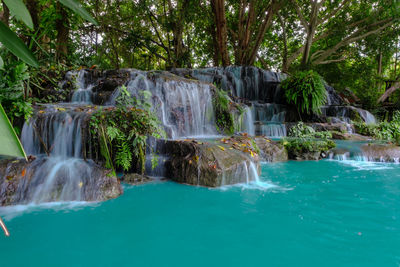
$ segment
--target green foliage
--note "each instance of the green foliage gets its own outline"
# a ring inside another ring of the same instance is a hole
[[[378,124],[367,124],[363,122],[355,122],[354,125],[356,129],[356,132],[363,135],[372,137],[376,139],[383,140],[390,142],[397,143],[395,144],[400,145],[400,111],[395,111],[392,119],[390,122],[384,121]]]
[[[302,122],[298,122],[296,125],[291,128],[290,129],[288,135],[289,137],[310,139],[315,138],[328,139],[332,138],[332,133],[328,131],[326,131],[316,132],[312,127],[308,126]]]
[[[234,121],[232,113],[230,111],[230,99],[226,91],[225,91],[221,89],[216,89],[215,94],[213,98],[213,105],[216,119],[216,123],[217,129],[220,133],[224,133],[229,135],[234,133]]]
[[[10,59],[6,61],[4,69],[0,69],[0,102],[3,106],[12,124],[16,118],[24,118],[26,121],[32,114],[32,109],[30,101],[26,99],[25,95],[25,91],[27,87],[26,83],[29,78],[28,68],[24,63],[15,61]]]
[[[317,132],[311,127],[306,125],[302,122],[299,122],[289,130],[288,137],[290,138],[285,138],[282,142],[291,157],[294,158],[309,153],[320,153],[325,152],[336,146],[334,142],[331,140],[332,136],[332,133],[328,131]]]
[[[0,105],[0,155],[4,155],[18,157],[24,157],[26,160],[26,155],[22,145],[12,126],[12,125],[8,119],[6,114],[1,104]]]
[[[150,96],[147,91],[142,93],[143,100],[138,100],[130,96],[130,92],[126,90],[126,87],[120,87],[120,96],[117,101],[118,105],[114,108],[109,108],[101,110],[93,114],[90,123],[91,132],[100,142],[103,157],[106,161],[106,165],[110,162],[114,162],[116,167],[127,171],[134,167],[140,172],[143,173],[145,169],[146,143],[147,137],[150,136],[157,138],[165,137],[165,133],[158,119],[151,110],[151,105],[149,101]],[[133,158],[137,160],[137,166],[132,166]],[[154,161],[153,166],[157,165]],[[113,167],[114,164],[109,164]]]
[[[292,139],[284,139],[282,142],[285,147],[290,155],[303,155],[309,153],[315,153],[320,152],[318,153],[326,152],[335,147],[337,145],[331,140],[318,140],[302,138],[296,138]]]
[[[299,112],[306,114],[312,114],[310,113],[321,114],[321,106],[325,104],[327,100],[327,95],[322,78],[315,71],[310,70],[308,71],[301,71],[296,73],[288,78],[282,82],[281,86],[285,91],[285,95],[288,103],[295,105]]]

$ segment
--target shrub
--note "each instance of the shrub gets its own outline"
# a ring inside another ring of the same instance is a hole
[[[355,122],[354,125],[357,133],[367,136],[369,136],[377,139],[395,143],[400,145],[400,111],[395,111],[392,118],[391,122],[385,121],[378,124],[367,124],[363,122]]]
[[[290,129],[288,135],[290,137],[311,139],[315,138],[319,138],[324,139],[332,138],[332,133],[328,131],[326,131],[316,132],[312,127],[308,126],[302,122],[298,122],[296,125],[291,128]]]
[[[288,78],[282,82],[281,87],[285,90],[285,94],[287,102],[294,105],[300,113],[307,114],[321,114],[321,106],[325,104],[327,100],[327,95],[325,87],[321,76],[317,73],[311,70],[305,71],[298,72],[292,76]]]
[[[284,139],[282,142],[288,152],[289,158],[294,159],[301,158],[306,159],[310,159],[307,154],[313,154],[317,153],[320,155],[325,152],[337,146],[332,140],[324,139],[326,140],[320,140],[300,138],[295,138],[293,139]]]
[[[5,60],[5,64],[3,69],[0,69],[0,102],[5,110],[12,124],[16,118],[22,118],[26,120],[32,115],[32,110],[31,103],[27,101],[25,95],[26,83],[29,78],[28,67],[23,63],[15,61],[11,59],[7,59],[3,57]]]

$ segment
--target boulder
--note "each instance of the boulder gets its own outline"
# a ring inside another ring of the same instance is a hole
[[[362,146],[361,148],[363,156],[367,158],[369,161],[386,162],[399,162],[400,156],[400,147],[395,145],[389,144],[374,144],[370,143],[372,144],[367,144]]]
[[[136,185],[148,183],[154,180],[145,175],[140,174],[136,173],[127,173],[122,176],[121,181],[122,181],[131,185]]]
[[[0,161],[0,206],[34,203],[61,201],[102,201],[118,197],[123,192],[118,179],[114,176],[110,175],[110,171],[90,162],[75,158],[64,159],[56,157],[41,157],[27,162],[22,159],[6,159]]]
[[[371,138],[358,134],[353,134],[340,132],[336,131],[332,131],[332,139],[340,140],[344,140],[361,141],[366,141],[370,139]]]
[[[247,137],[232,137],[214,141],[198,141],[194,139],[190,139],[171,141],[165,142],[166,150],[170,158],[166,164],[167,172],[167,177],[177,182],[195,185],[214,187],[239,183],[247,183],[256,180],[260,171],[259,164],[259,157],[251,139]]]
[[[288,155],[287,151],[283,145],[279,142],[273,141],[265,137],[255,137],[254,139],[260,151],[259,155],[263,161],[274,162],[287,161],[288,159]]]

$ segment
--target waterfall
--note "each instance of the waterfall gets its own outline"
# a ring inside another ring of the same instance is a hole
[[[30,155],[35,155],[36,159],[27,166],[16,189],[9,204],[18,204],[39,203],[53,201],[90,201],[103,200],[120,194],[116,178],[108,177],[105,171],[90,160],[82,160],[82,147],[83,129],[86,125],[89,115],[84,112],[75,111],[71,106],[65,104],[60,106],[47,105],[45,109],[38,112],[29,122],[25,122],[21,136],[21,140],[25,150]],[[0,184],[0,191],[5,192],[4,184]]]
[[[357,110],[360,115],[366,124],[376,124],[376,119],[369,111],[357,108]]]
[[[169,137],[173,139],[189,136],[195,136],[214,135],[217,133],[215,127],[215,117],[212,104],[212,98],[211,85],[205,83],[177,78],[171,74],[161,73],[146,73],[138,71],[132,71],[130,80],[127,85],[127,89],[134,98],[141,99],[141,91],[147,91],[151,93],[151,98],[153,109],[161,121]],[[119,89],[116,89],[111,97],[110,104],[115,104],[119,94]],[[148,78],[149,75],[156,77]]]
[[[77,75],[75,85],[77,89],[74,92],[72,96],[71,101],[73,103],[87,104],[91,104],[92,102],[92,94],[93,84],[86,85],[86,81],[87,71],[85,70],[80,70]]]
[[[80,158],[82,153],[82,132],[83,121],[87,119],[88,115],[84,112],[64,111],[59,111],[53,109],[53,106],[49,106],[43,114],[40,113],[24,124],[21,136],[21,141],[27,154],[36,155],[48,152],[51,156],[70,157]]]

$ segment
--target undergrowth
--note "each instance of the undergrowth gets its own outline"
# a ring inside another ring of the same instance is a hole
[[[116,107],[105,108],[100,110],[93,114],[90,122],[91,132],[97,139],[100,146],[100,152],[106,163],[106,167],[114,169],[119,168],[127,171],[133,168],[140,173],[144,173],[145,169],[146,145],[147,136],[152,136],[156,138],[165,137],[165,133],[158,118],[154,114],[151,110],[152,106],[150,100],[151,93],[147,91],[142,91],[142,100],[138,99],[130,94],[124,85],[120,89],[120,95],[117,99],[117,103]],[[152,162],[153,168],[158,162]],[[131,165],[136,159],[136,166]]]

